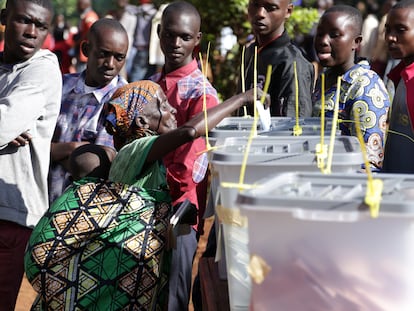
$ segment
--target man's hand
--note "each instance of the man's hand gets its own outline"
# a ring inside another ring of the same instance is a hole
[[[32,138],[32,137],[29,133],[29,131],[27,131],[21,134],[9,143],[9,145],[17,147],[21,147],[26,145],[29,144],[29,143]]]

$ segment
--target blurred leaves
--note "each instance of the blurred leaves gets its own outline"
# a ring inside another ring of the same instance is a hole
[[[315,24],[319,19],[319,15],[317,9],[311,8],[295,7],[285,26],[286,29],[290,37],[293,38],[298,35],[304,35],[308,34]]]

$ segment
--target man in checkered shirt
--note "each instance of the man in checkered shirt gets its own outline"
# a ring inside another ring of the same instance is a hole
[[[217,92],[204,77],[198,66],[197,60],[193,56],[194,49],[198,46],[201,40],[200,24],[201,18],[196,8],[187,2],[182,1],[169,4],[164,10],[158,30],[161,49],[164,53],[165,63],[162,72],[151,78],[159,84],[167,96],[169,102],[177,111],[176,117],[178,126],[182,125],[192,117],[203,112],[204,91],[207,109],[218,104]],[[187,310],[191,285],[192,263],[197,247],[198,238],[203,229],[203,216],[206,205],[207,193],[208,165],[205,139],[199,138],[178,148],[164,158],[164,164],[167,170],[167,180],[174,206],[187,199],[198,207],[198,225],[194,227],[191,233],[177,237],[177,248],[173,250],[172,269],[170,274],[169,299],[169,310]]]
[[[118,75],[125,62],[128,46],[128,37],[126,31],[120,23],[113,19],[103,18],[93,24],[89,33],[88,40],[82,46],[83,53],[88,56],[87,67],[83,72],[63,75],[63,88],[61,108],[51,146],[51,168],[49,174],[49,200],[50,204],[59,196],[70,183],[69,164],[69,157],[73,150],[84,144],[92,144],[113,147],[113,137],[106,132],[104,125],[103,106],[109,100],[116,89],[128,82]]]

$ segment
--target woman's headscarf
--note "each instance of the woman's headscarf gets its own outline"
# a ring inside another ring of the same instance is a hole
[[[142,113],[144,105],[157,100],[157,92],[160,87],[157,83],[147,80],[140,80],[142,81],[133,82],[119,88],[117,90],[109,100],[106,119],[106,128],[108,132],[113,135],[116,135],[124,140],[124,144],[128,143],[138,138],[156,134],[156,133],[147,129],[143,129],[136,126],[135,121],[136,117]]]

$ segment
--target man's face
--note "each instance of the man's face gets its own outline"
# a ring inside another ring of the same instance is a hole
[[[392,58],[397,59],[401,59],[407,64],[411,64],[414,60],[414,27],[413,23],[414,19],[414,8],[410,8],[404,9],[391,9],[387,17],[385,29],[385,39],[388,45],[389,52]]]
[[[25,61],[32,57],[41,47],[47,35],[52,19],[52,14],[48,9],[36,4],[26,1],[17,1],[14,6],[7,9],[3,9],[1,13],[1,21],[4,26],[5,24],[5,43],[3,61],[6,63],[16,63]]]
[[[284,25],[285,21],[291,14],[293,7],[289,0],[250,0],[248,6],[248,17],[252,27],[252,29],[260,44],[267,42],[282,34],[284,30]]]
[[[86,79],[85,81],[88,86],[97,87],[103,87],[110,83],[119,73],[125,63],[128,46],[128,38],[126,33],[110,30],[102,29],[100,33],[89,41],[86,45],[86,50],[82,50],[88,58],[87,63]]]
[[[193,58],[192,54],[195,47],[200,43],[201,37],[201,32],[199,32],[199,22],[195,16],[184,12],[172,12],[164,17],[158,31],[160,41],[160,45],[165,57],[165,66],[168,71],[175,70],[190,63]]]

